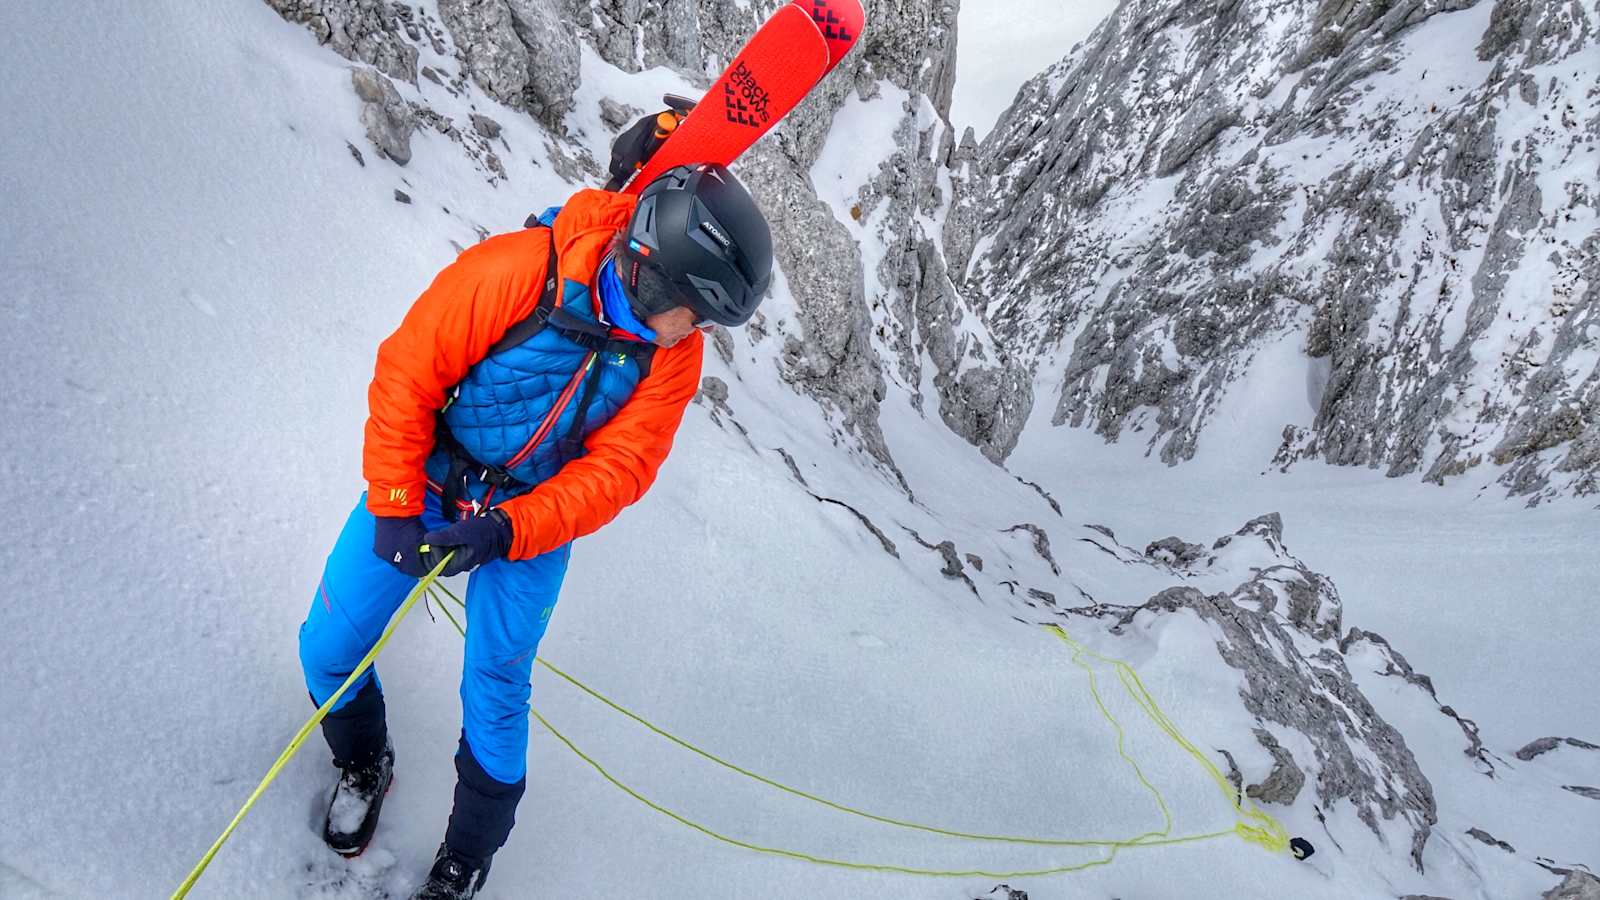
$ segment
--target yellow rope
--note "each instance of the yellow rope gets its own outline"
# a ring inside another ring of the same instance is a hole
[[[883,864],[857,862],[813,855],[787,849],[765,846],[730,837],[679,814],[647,798],[611,774],[597,761],[585,753],[534,709],[531,714],[570,750],[612,784],[645,806],[717,841],[751,851],[827,866],[862,871],[872,871],[934,877],[979,877],[999,879],[1010,879],[1071,873],[1109,864],[1115,859],[1119,850],[1126,847],[1145,847],[1197,842],[1226,836],[1235,832],[1231,830],[1173,838],[1152,838],[1103,843],[1110,849],[1106,856],[1080,864],[1039,869],[1007,872],[995,872],[984,870],[938,870]]]
[[[173,894],[171,900],[179,900],[186,896],[209,865],[217,853],[258,799],[298,751],[307,738],[349,688],[371,665],[395,632],[399,624],[448,562],[448,556],[416,585],[392,616],[377,641],[346,680],[315,712],[297,732],[232,819]]]
[[[1211,759],[1195,747],[1177,728],[1159,707],[1132,668],[1125,661],[1107,658],[1085,648],[1073,639],[1059,625],[1046,626],[1075,651],[1075,655],[1087,655],[1113,666],[1127,692],[1161,730],[1198,762],[1227,798],[1237,814],[1245,820],[1236,824],[1235,832],[1246,841],[1255,843],[1274,853],[1289,853],[1289,837],[1282,825],[1229,783]]]
[[[738,766],[664,730],[543,659],[536,659],[541,665],[595,699],[660,736],[716,764],[775,789],[860,818],[904,828],[971,840],[1049,846],[1105,846],[1112,851],[1104,858],[1079,865],[1024,872],[947,871],[853,862],[819,857],[780,848],[765,847],[726,836],[651,801],[609,773],[600,763],[576,746],[534,708],[531,714],[568,748],[612,784],[646,806],[718,841],[753,851],[836,867],[929,876],[1015,878],[1072,872],[1110,863],[1120,848],[1187,843],[1234,835],[1278,853],[1288,851],[1288,837],[1282,826],[1248,800],[1248,810],[1217,767],[1179,732],[1159,707],[1132,668],[1123,661],[1105,657],[1076,642],[1057,625],[1047,626],[1073,650],[1072,661],[1086,672],[1095,705],[1117,733],[1117,752],[1128,763],[1141,783],[1155,798],[1164,818],[1164,828],[1124,840],[1067,840],[978,834],[925,825],[875,814],[822,798]],[[1238,815],[1257,824],[1238,822],[1233,829],[1174,838],[1169,836],[1173,820],[1167,803],[1125,748],[1125,730],[1103,701],[1094,668],[1082,660],[1087,656],[1113,667],[1125,691],[1166,735],[1197,760],[1224,792]],[[440,601],[440,608],[463,638],[466,632]],[[466,604],[444,585],[434,585],[464,609]]]
[[[551,663],[538,658],[541,665],[597,700],[658,735],[722,767],[775,789],[844,813],[884,824],[951,837],[979,841],[1046,846],[1095,847],[1125,845],[1125,840],[1043,838],[975,833],[921,824],[873,813],[823,798],[743,768],[668,732],[596,691]],[[1118,751],[1133,769],[1140,781],[1155,796],[1164,816],[1164,828],[1147,832],[1139,837],[1160,837],[1170,833],[1171,819],[1159,794],[1144,777],[1136,763],[1123,749],[1121,729],[1118,724]]]
[[[1045,626],[1073,650],[1072,661],[1086,672],[1095,705],[1117,733],[1117,751],[1157,802],[1163,816],[1163,828],[1124,840],[1068,840],[980,834],[930,826],[867,812],[817,796],[740,767],[665,731],[541,658],[538,662],[582,691],[658,735],[714,763],[763,784],[841,812],[885,824],[952,837],[983,841],[1050,846],[1106,847],[1106,856],[1078,864],[1025,871],[941,870],[843,860],[757,844],[725,835],[652,801],[611,774],[534,709],[529,712],[566,747],[616,787],[645,806],[719,842],[760,853],[839,868],[938,877],[1022,878],[1076,872],[1112,863],[1121,848],[1175,845],[1209,840],[1233,834],[1277,854],[1289,851],[1289,838],[1282,825],[1233,788],[1213,762],[1188,740],[1158,705],[1128,663],[1100,655],[1074,640],[1058,625]],[[1112,667],[1126,692],[1160,730],[1198,762],[1223,793],[1241,820],[1230,830],[1170,838],[1172,816],[1167,803],[1125,748],[1126,733],[1101,696],[1094,668],[1084,661],[1087,656]],[[373,646],[345,681],[298,731],[239,810],[175,892],[171,900],[184,898],[252,807],[346,691],[369,668],[419,598],[437,588],[465,610],[465,603],[447,588],[435,582],[448,557],[408,594]],[[464,639],[466,630],[442,601],[439,608]]]

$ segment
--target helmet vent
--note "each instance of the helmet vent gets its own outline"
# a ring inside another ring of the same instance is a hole
[[[633,230],[632,237],[652,247],[659,247],[659,239],[657,229],[657,197],[649,197],[640,202],[635,214],[635,224]]]

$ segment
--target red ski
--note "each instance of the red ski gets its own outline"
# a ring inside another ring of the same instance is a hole
[[[713,86],[623,190],[635,194],[666,170],[678,165],[708,162],[730,164],[797,106],[854,44],[864,18],[858,0],[796,0],[782,7],[758,29]]]

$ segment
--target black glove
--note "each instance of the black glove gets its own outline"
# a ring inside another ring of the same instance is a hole
[[[446,555],[453,554],[441,573],[442,577],[452,576],[475,568],[483,564],[506,556],[512,544],[513,532],[508,514],[498,508],[491,508],[487,513],[451,525],[441,530],[429,532],[422,536],[421,561],[426,571],[431,571]]]
[[[673,95],[667,95],[663,98],[670,108],[642,118],[614,140],[609,168],[611,179],[606,186],[606,190],[613,191],[620,190],[637,171],[643,167],[694,107],[694,101]]]
[[[380,516],[375,518],[374,553],[403,573],[418,579],[431,571],[431,565],[424,565],[420,549],[424,541],[425,528],[420,516],[404,517],[390,517]]]

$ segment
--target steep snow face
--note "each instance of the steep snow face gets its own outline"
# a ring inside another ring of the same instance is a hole
[[[1212,429],[1219,403],[1267,344],[1292,333],[1302,350],[1281,376],[1316,382],[1302,413],[1259,426],[1283,434],[1275,465],[1311,458],[1437,480],[1462,475],[1530,498],[1600,490],[1600,245],[1595,188],[1600,169],[1600,19],[1593,2],[1251,2],[1219,4],[1129,0],[1075,53],[1030,82],[972,159],[944,240],[955,282],[1013,350],[1065,361],[1053,393],[1053,425],[1089,426],[1110,439],[1132,434],[1169,464],[1191,458]]]

